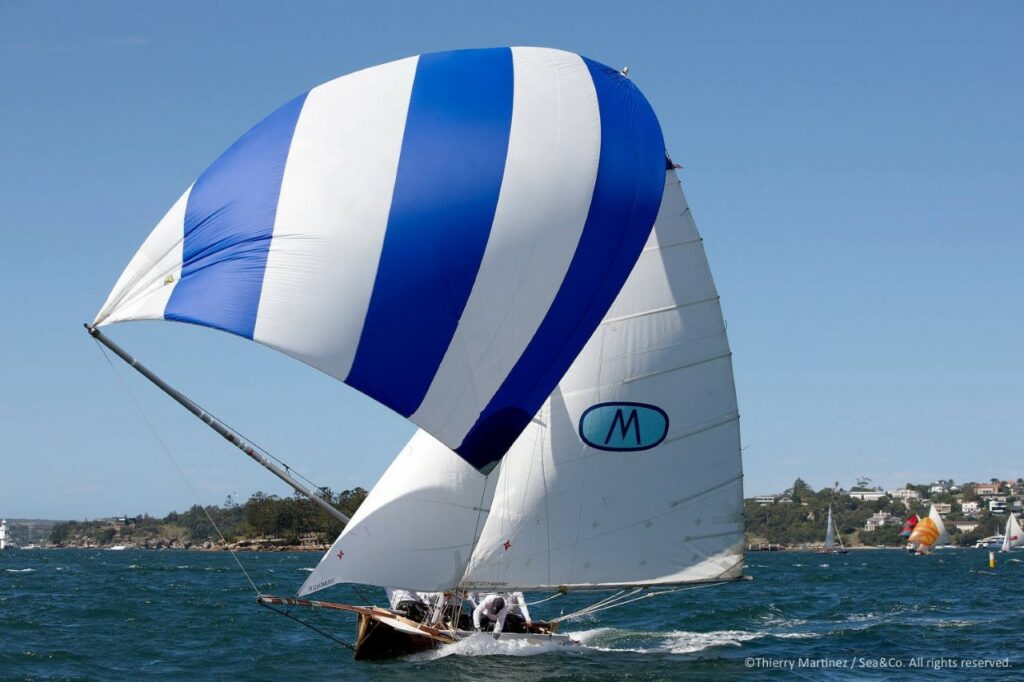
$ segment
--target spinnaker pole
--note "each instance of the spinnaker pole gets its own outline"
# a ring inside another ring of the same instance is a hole
[[[275,463],[250,442],[212,415],[208,413],[183,394],[168,384],[94,326],[88,323],[84,325],[90,335],[105,346],[160,389],[240,450],[303,495],[343,523],[348,524],[350,519],[318,494],[293,477],[289,471]]]

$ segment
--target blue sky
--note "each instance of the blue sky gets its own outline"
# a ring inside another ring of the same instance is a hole
[[[1024,476],[1022,272],[1024,169],[1024,6],[1018,3],[684,3],[680,2],[62,3],[0,2],[0,231],[0,287],[5,305],[0,327],[0,516],[67,518],[143,512],[162,514],[193,501],[80,323],[91,319],[134,250],[179,194],[235,138],[285,100],[327,79],[385,61],[433,50],[519,44],[559,47],[624,67],[656,108],[706,245],[729,325],[742,417],[747,494],[774,492],[802,476],[816,487],[865,475],[884,485],[946,477],[961,479]],[[414,429],[407,422],[324,375],[258,345],[212,331],[165,323],[134,323],[111,328],[111,335],[177,386],[316,481],[334,487],[371,486]],[[261,489],[285,495],[288,490],[143,381],[118,367],[207,504]]]

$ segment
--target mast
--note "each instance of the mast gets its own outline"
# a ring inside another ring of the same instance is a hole
[[[168,384],[132,356],[93,325],[84,324],[90,335],[109,349],[156,386],[240,450],[290,486],[342,522],[348,524],[351,519],[292,476],[289,470],[276,464],[255,446],[215,417],[204,410],[183,394]]]

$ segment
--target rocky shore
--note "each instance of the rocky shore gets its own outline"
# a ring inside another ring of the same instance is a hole
[[[269,551],[296,552],[300,551],[323,552],[329,548],[328,544],[306,542],[295,544],[281,538],[247,538],[228,543],[208,541],[194,543],[190,541],[158,536],[141,540],[129,540],[121,542],[102,543],[86,538],[79,538],[61,543],[45,543],[40,548],[97,549],[103,550],[118,549],[214,551]]]

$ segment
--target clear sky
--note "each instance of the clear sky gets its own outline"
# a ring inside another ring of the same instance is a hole
[[[1020,297],[1024,287],[1024,7],[1021,3],[621,2],[66,2],[0,2],[0,292],[0,516],[75,518],[182,509],[193,501],[81,323],[91,319],[129,258],[175,199],[236,137],[278,105],[324,80],[385,61],[429,51],[496,45],[539,45],[566,48],[629,71],[658,113],[708,251],[729,325],[742,418],[747,495],[774,492],[802,476],[816,487],[865,475],[886,486],[941,477],[959,479],[1024,476],[1024,324]],[[338,382],[266,348],[224,334],[170,323],[135,323],[111,327],[110,334],[174,384],[317,482],[337,488],[371,486],[413,431],[413,426]],[[207,504],[261,490],[287,495],[287,488],[120,364],[120,370]]]

